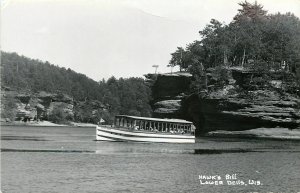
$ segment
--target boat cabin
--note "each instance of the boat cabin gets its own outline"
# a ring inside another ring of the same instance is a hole
[[[187,133],[192,134],[194,133],[195,128],[191,122],[185,120],[177,119],[164,119],[154,118],[142,117],[132,116],[122,115],[118,115],[114,117],[116,118],[114,123],[116,127],[126,128],[131,130],[142,131],[163,132],[170,133],[183,134]]]

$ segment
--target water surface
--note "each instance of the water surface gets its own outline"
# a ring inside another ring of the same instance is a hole
[[[300,191],[300,167],[299,163],[300,157],[300,142],[292,141],[237,139],[220,139],[206,138],[198,139],[196,144],[129,143],[119,142],[95,142],[95,128],[73,127],[35,127],[1,126],[1,163],[2,191],[6,193],[48,192],[55,193],[96,192],[207,192],[293,192]],[[200,183],[199,176],[221,176],[224,185],[205,185]],[[243,181],[248,185],[227,185],[225,174],[231,175],[236,173],[237,179],[232,181]],[[262,185],[247,184],[249,179],[259,181]]]

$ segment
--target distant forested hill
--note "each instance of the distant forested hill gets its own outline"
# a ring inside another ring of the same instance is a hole
[[[68,68],[68,69],[62,68],[49,63],[21,56],[16,53],[10,53],[2,52],[1,63],[1,85],[2,89],[11,90],[21,93],[33,94],[42,91],[49,93],[60,94],[65,94],[70,96],[75,100],[74,109],[78,109],[75,104],[83,104],[79,101],[98,101],[105,106],[106,111],[105,114],[107,121],[112,121],[113,116],[117,114],[126,114],[140,116],[151,116],[152,111],[149,104],[151,99],[151,89],[145,84],[145,80],[141,78],[130,78],[126,79],[122,78],[118,79],[114,77],[109,78],[107,81],[103,80],[99,82],[94,81],[83,74],[78,73]],[[90,110],[88,106],[85,107],[81,105],[80,114],[87,115]],[[70,119],[76,120],[76,116]],[[84,118],[84,120],[89,120],[89,118]]]
[[[61,68],[50,63],[32,59],[19,55],[15,53],[8,53],[2,52],[1,67],[2,67],[1,76],[2,86],[5,86],[22,91],[31,91],[35,92],[40,91],[44,91],[52,93],[61,92],[69,95],[73,97],[77,100],[83,100],[87,97],[91,99],[101,99],[99,98],[101,91],[99,85],[97,82],[80,73],[77,73],[70,69]]]

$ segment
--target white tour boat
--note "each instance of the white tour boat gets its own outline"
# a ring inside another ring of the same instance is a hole
[[[185,120],[175,119],[163,119],[142,117],[122,115],[117,115],[115,118],[114,125],[98,125],[96,128],[96,140],[105,141],[123,141],[142,142],[181,143],[195,143],[195,128],[191,122]]]

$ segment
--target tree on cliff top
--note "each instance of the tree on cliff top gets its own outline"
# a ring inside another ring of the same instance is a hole
[[[186,64],[189,63],[185,60],[187,60],[188,54],[182,47],[177,47],[177,49],[174,53],[170,54],[172,55],[171,61],[170,59],[169,64],[168,66],[175,67],[173,66],[178,66],[180,67],[180,71],[182,71],[182,69],[187,69],[187,68]]]
[[[252,4],[246,1],[245,1],[243,2],[237,3],[243,8],[239,9],[238,8],[238,13],[234,16],[233,20],[235,20],[232,22],[238,23],[245,20],[255,22],[259,22],[265,19],[267,15],[267,11],[263,9],[263,7],[261,4],[257,4],[256,0],[254,4]]]
[[[174,66],[179,65],[181,68],[189,70],[192,65],[198,66],[200,62],[206,70],[208,67],[227,66],[234,66],[251,67],[251,69],[279,70],[284,65],[286,70],[297,75],[299,80],[300,56],[300,19],[291,13],[281,14],[267,14],[267,11],[258,3],[251,3],[244,1],[239,4],[241,7],[230,23],[226,25],[213,18],[207,26],[198,32],[201,36],[201,40],[196,41],[188,45],[184,48],[177,49],[171,56],[170,64]],[[184,56],[179,58],[179,51]]]
[[[279,67],[284,63],[288,65],[291,71],[295,73],[297,68],[300,68],[297,64],[300,59],[299,55],[300,51],[299,45],[300,33],[300,21],[296,16],[290,13],[282,14],[268,14],[261,4],[245,2],[238,3],[241,7],[233,19],[228,25],[220,22],[213,18],[207,26],[198,32],[201,36],[201,40],[197,41],[198,50],[196,53],[193,46],[189,43],[185,49],[181,48],[172,53],[170,63],[172,65],[178,65],[182,68],[187,70],[190,65],[197,65],[195,59],[203,64],[205,69],[210,67],[214,67],[222,65],[229,66],[241,66],[258,65],[262,62],[268,64],[267,67],[272,68]],[[179,51],[184,56],[179,58]]]

